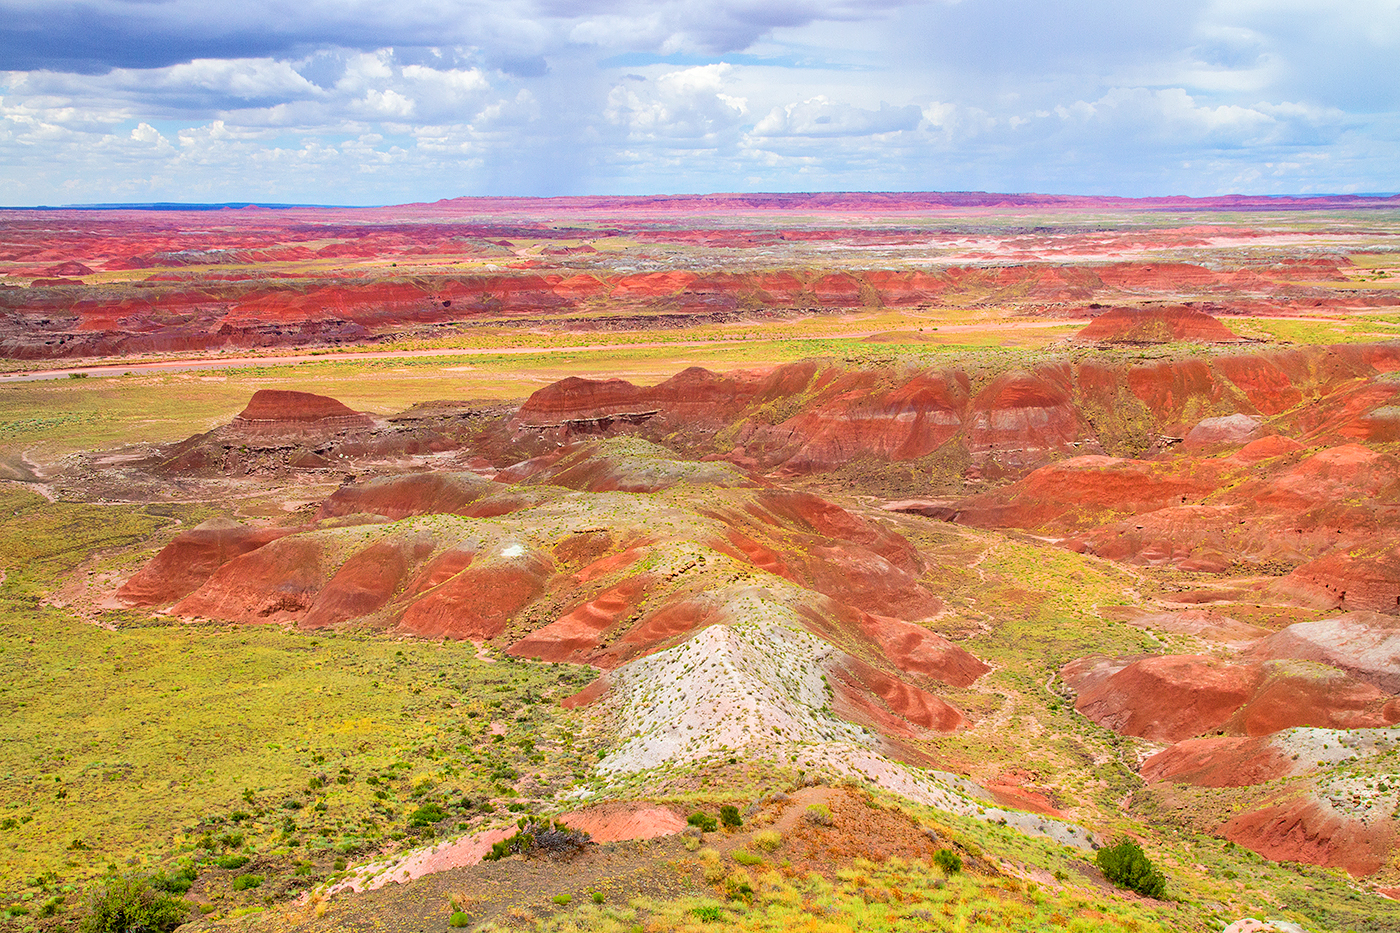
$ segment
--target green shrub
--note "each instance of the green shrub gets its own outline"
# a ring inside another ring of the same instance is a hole
[[[132,930],[158,931],[167,933],[188,919],[189,907],[184,902],[154,888],[146,877],[112,877],[93,897],[79,927],[81,933],[125,933]]]
[[[446,818],[447,813],[440,805],[434,802],[430,802],[421,806],[411,813],[408,819],[409,826],[423,827],[434,824]]]
[[[725,805],[720,808],[720,819],[723,825],[728,828],[736,828],[742,825],[743,821],[737,807],[730,805]]]
[[[961,857],[951,850],[944,848],[937,850],[933,858],[933,863],[947,875],[951,875],[961,871],[963,864]]]
[[[572,898],[570,894],[560,894],[552,897],[552,902],[556,905],[562,907],[568,906],[571,902]]]
[[[833,816],[829,808],[821,804],[813,804],[806,808],[805,814],[808,821],[821,826],[830,826],[834,824]]]
[[[600,905],[604,903],[605,899],[605,895],[600,891],[593,891],[590,896],[592,901],[595,905]]]
[[[693,813],[688,817],[687,822],[690,826],[695,826],[705,832],[712,832],[718,829],[719,824],[716,818],[707,814],[698,811]]]
[[[258,887],[263,883],[263,876],[255,874],[244,874],[234,878],[231,884],[232,891],[243,891]]]
[[[152,886],[162,891],[173,894],[183,894],[188,891],[196,877],[196,869],[192,866],[185,866],[180,870],[168,875],[163,872],[159,872],[151,878]]]
[[[1159,898],[1164,896],[1166,889],[1165,877],[1152,864],[1139,845],[1131,839],[1125,839],[1116,845],[1100,849],[1096,856],[1096,863],[1110,881],[1121,887],[1127,888],[1148,897]]]
[[[463,928],[468,926],[470,922],[468,914],[462,911],[455,911],[450,916],[448,922],[449,926],[455,928]]]
[[[703,922],[716,922],[724,919],[724,912],[719,906],[713,905],[703,905],[691,909],[691,914],[699,920]]]
[[[216,858],[214,861],[217,867],[228,870],[234,870],[242,867],[249,862],[249,857],[238,854],[230,854]]]
[[[737,863],[747,866],[754,866],[762,863],[763,859],[759,856],[741,849],[733,852],[732,857]]]

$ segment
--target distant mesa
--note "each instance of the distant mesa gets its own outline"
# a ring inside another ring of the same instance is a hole
[[[373,426],[373,420],[367,415],[354,411],[335,399],[310,393],[282,390],[260,390],[254,394],[246,408],[228,426],[236,432],[250,434],[282,433],[310,428],[332,428],[338,430],[366,429]]]
[[[1179,342],[1222,343],[1239,342],[1244,339],[1229,330],[1219,320],[1207,313],[1185,306],[1145,308],[1114,308],[1097,317],[1076,335],[1076,341],[1116,344],[1159,344]]]

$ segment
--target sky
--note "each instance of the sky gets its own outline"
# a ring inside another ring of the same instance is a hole
[[[728,191],[969,190],[1127,196],[1400,192],[1400,0],[525,0],[0,0],[0,206],[165,201],[389,204],[473,195],[649,194]]]

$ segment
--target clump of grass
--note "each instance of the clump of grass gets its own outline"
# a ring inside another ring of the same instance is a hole
[[[810,822],[819,826],[830,826],[834,825],[834,819],[832,813],[828,807],[822,804],[812,804],[807,807],[805,813],[805,818]]]
[[[450,916],[448,920],[448,925],[453,928],[464,928],[468,926],[470,922],[470,918],[468,914],[462,911],[455,911]]]
[[[572,897],[569,893],[555,895],[551,899],[552,903],[560,907],[566,907],[571,903]]]
[[[603,892],[596,890],[590,893],[590,898],[595,905],[601,905],[605,902],[606,898]]]
[[[730,854],[734,861],[745,866],[755,866],[763,863],[762,857],[747,851],[739,849]]]
[[[782,836],[777,830],[762,830],[753,834],[752,840],[752,844],[756,847],[766,852],[771,852],[777,849],[782,843]]]

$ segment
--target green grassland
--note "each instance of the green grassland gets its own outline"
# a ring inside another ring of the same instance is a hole
[[[202,869],[249,859],[284,886],[323,880],[346,855],[371,853],[383,844],[515,816],[491,804],[549,796],[585,773],[584,758],[597,755],[577,739],[568,715],[551,702],[592,678],[588,671],[476,657],[474,646],[349,635],[306,635],[276,627],[186,625],[132,612],[108,612],[96,625],[44,604],[44,593],[93,554],[118,553],[141,542],[178,516],[171,508],[59,504],[9,488],[0,490],[0,554],[5,562],[0,602],[0,774],[0,902],[19,908],[37,895],[70,893],[58,916],[77,905],[76,887],[107,872],[189,865]],[[424,825],[414,825],[414,815],[431,802],[442,810]]]

